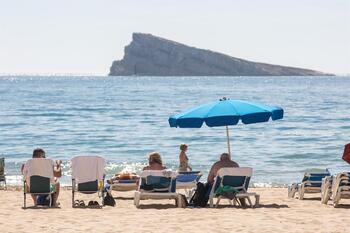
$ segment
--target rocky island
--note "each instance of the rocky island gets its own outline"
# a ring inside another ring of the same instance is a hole
[[[275,65],[250,61],[207,50],[200,49],[151,35],[152,34],[133,33],[132,42],[125,47],[123,60],[114,61],[110,69],[109,76],[127,76],[131,75],[148,76],[300,76],[331,75],[322,72],[306,69]]]

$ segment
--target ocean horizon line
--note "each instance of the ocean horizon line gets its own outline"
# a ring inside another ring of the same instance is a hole
[[[158,76],[160,75],[120,75],[116,76],[112,75],[95,73],[0,73],[0,78],[9,77],[74,77],[94,77],[99,78],[99,77],[103,78],[124,77],[131,77],[129,78],[136,77],[157,78],[161,77],[168,78],[166,77],[187,78],[198,78],[213,77],[217,78],[232,77],[238,78],[239,77],[248,77],[246,78],[253,77],[267,77],[272,78],[285,77],[289,77],[300,78],[305,77],[326,78],[330,78],[334,77],[337,78],[341,77],[348,78],[350,77],[350,74],[339,74],[319,76],[301,75],[290,75],[292,76],[283,75],[269,76],[251,75],[227,76],[215,75],[205,76],[207,75],[199,76],[182,76],[164,75]]]

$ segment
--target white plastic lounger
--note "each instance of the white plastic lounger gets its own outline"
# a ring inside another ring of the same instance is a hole
[[[177,173],[172,171],[164,170],[146,170],[141,173],[140,178],[139,186],[137,191],[135,191],[134,198],[134,203],[136,207],[140,207],[140,201],[148,199],[173,199],[177,201],[178,207],[181,207],[181,197],[176,191],[176,179]]]
[[[330,176],[330,172],[326,169],[322,170],[323,169],[313,169],[305,172],[301,183],[294,183],[290,186],[288,188],[288,197],[293,198],[294,198],[296,193],[298,193],[299,199],[299,200],[303,200],[306,193],[320,193],[321,195],[321,191],[322,181],[325,177]]]
[[[215,194],[219,187],[229,186],[233,188],[239,192],[234,194],[233,203],[231,203],[231,199],[229,199],[231,204],[236,205],[236,202],[240,204],[239,199],[246,199],[250,205],[252,207],[257,207],[259,204],[260,195],[255,193],[251,193],[247,192],[248,187],[250,179],[252,175],[253,169],[246,167],[247,168],[241,167],[243,168],[221,168],[218,172],[209,196],[210,207],[214,207],[214,199],[216,196],[217,200],[215,207],[217,207],[221,199],[221,198],[225,198],[225,195]],[[252,204],[250,197],[255,197],[255,202],[254,206]]]
[[[345,173],[340,173],[336,175],[335,180],[332,185],[332,194],[333,206],[336,207],[337,207],[341,199],[350,199],[350,172],[343,172]]]
[[[330,199],[332,194],[332,190],[333,176],[325,176],[327,177],[323,178],[321,188],[321,203],[323,204],[327,204],[329,200]]]
[[[102,208],[103,204],[104,196],[104,171],[106,163],[104,158],[97,156],[77,156],[72,158],[71,162],[72,172],[72,207],[79,207],[75,205],[75,193],[77,192],[85,194],[92,194],[97,193],[101,199],[101,205],[97,206]]]
[[[330,177],[324,180],[322,187],[322,203],[326,205],[331,198],[333,203],[334,208],[338,206],[341,199],[350,199],[350,172],[342,172],[344,173],[339,173],[336,175],[332,177]]]
[[[200,179],[202,175],[203,174],[199,171],[191,171],[189,172],[179,172],[179,173],[176,180],[176,188],[177,190],[182,189],[184,189],[186,194],[187,198],[191,198],[193,193],[193,190],[197,187],[197,183]]]

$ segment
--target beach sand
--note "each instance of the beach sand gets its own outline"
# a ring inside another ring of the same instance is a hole
[[[350,200],[342,200],[340,208],[333,208],[330,201],[328,205],[322,205],[319,199],[315,198],[302,200],[287,198],[287,188],[258,188],[249,190],[259,193],[261,197],[261,207],[252,209],[248,208],[229,207],[227,199],[220,202],[225,205],[217,209],[205,208],[175,208],[174,200],[149,200],[141,201],[141,208],[137,209],[133,204],[133,192],[119,192],[113,191],[113,195],[116,199],[117,207],[105,207],[101,209],[72,209],[71,204],[71,191],[66,189],[61,191],[59,200],[61,208],[41,209],[22,209],[23,199],[23,193],[18,189],[11,188],[7,191],[0,190],[0,232],[124,232],[257,232],[349,232]],[[97,199],[97,195],[81,195],[76,199],[92,200]],[[28,197],[28,205],[32,205],[32,199]]]

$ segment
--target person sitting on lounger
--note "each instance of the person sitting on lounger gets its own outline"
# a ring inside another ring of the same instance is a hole
[[[119,173],[116,173],[113,177],[108,180],[107,179],[107,183],[112,184],[116,181],[125,180],[136,180],[140,177],[135,173],[127,171],[123,171]]]
[[[187,148],[188,150],[188,145],[184,144],[181,144],[180,147],[179,162],[180,160],[179,171],[182,172],[192,171],[192,169],[189,165],[188,160],[189,160],[186,154]]]
[[[164,167],[162,162],[161,155],[157,152],[153,152],[149,154],[149,160],[148,158],[149,165],[143,168],[143,170],[162,170],[166,169],[165,165]]]
[[[209,186],[210,186],[209,191],[209,193],[211,189],[214,182],[215,177],[217,176],[217,172],[222,168],[228,168],[235,167],[239,167],[238,163],[237,163],[232,160],[231,161],[231,156],[227,153],[222,153],[220,156],[220,160],[214,163],[212,166],[208,175],[207,181]],[[245,199],[243,198],[238,199],[240,200],[242,206],[245,206]]]
[[[211,184],[215,183],[214,182],[214,178],[217,176],[217,172],[219,171],[219,169],[227,167],[239,167],[238,163],[232,161],[230,155],[227,153],[222,153],[220,157],[220,160],[214,163],[212,166],[208,175],[207,182]]]
[[[61,177],[62,173],[61,168],[61,161],[59,160],[54,163],[53,165],[54,167],[53,172],[54,170],[55,183],[54,185],[55,191],[53,195],[53,206],[57,206],[57,200],[59,195],[60,185],[56,178]],[[40,148],[36,148],[33,152],[32,158],[45,158],[45,152],[44,150]],[[39,199],[40,195],[31,195],[35,206],[36,204],[37,206],[38,197]],[[27,169],[24,164],[23,166],[22,164],[21,172],[22,170],[22,174],[24,174],[24,170]]]

